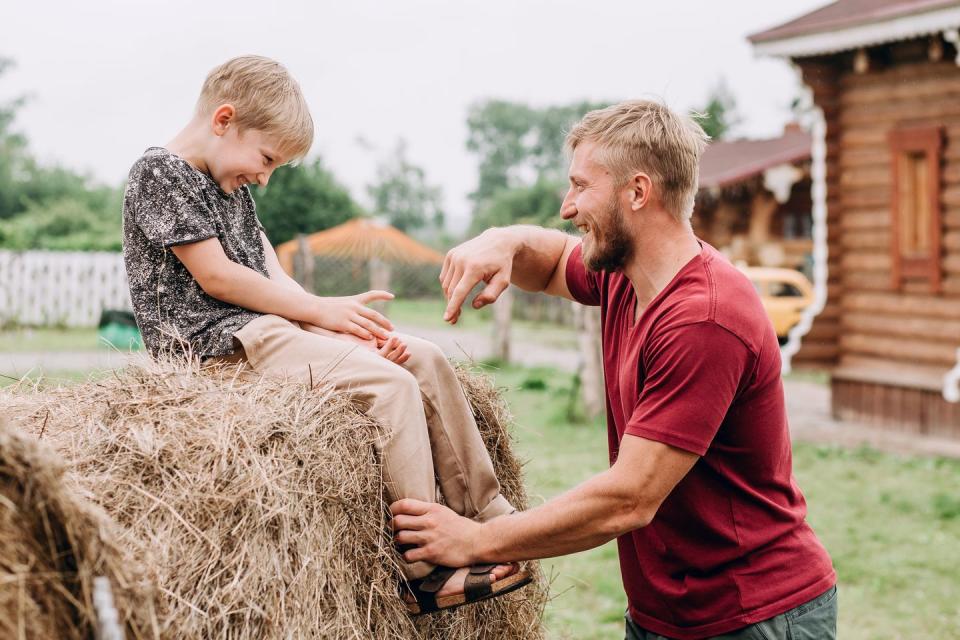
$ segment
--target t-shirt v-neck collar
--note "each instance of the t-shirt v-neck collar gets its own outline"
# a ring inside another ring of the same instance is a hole
[[[697,241],[700,247],[700,252],[691,258],[688,262],[683,265],[663,289],[660,290],[657,294],[646,306],[643,311],[638,313],[638,299],[633,285],[624,274],[624,278],[627,279],[631,297],[629,324],[630,330],[635,330],[641,325],[640,321],[649,309],[655,306],[666,293],[672,288],[676,281],[688,271],[697,260],[701,261],[705,258],[706,248],[703,243],[698,239]]]

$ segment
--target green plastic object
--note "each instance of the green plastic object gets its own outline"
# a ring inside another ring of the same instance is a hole
[[[142,337],[134,319],[133,314],[125,311],[106,310],[102,313],[98,329],[99,343],[101,347],[116,349],[123,351],[137,351],[143,349]]]

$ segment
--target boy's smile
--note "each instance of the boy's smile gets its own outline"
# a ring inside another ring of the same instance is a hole
[[[239,134],[237,127],[224,123],[221,133],[217,131],[219,123],[215,123],[214,132],[217,136],[212,143],[207,163],[208,172],[224,192],[229,194],[247,184],[266,186],[275,168],[283,163],[266,133],[253,129],[248,129]]]

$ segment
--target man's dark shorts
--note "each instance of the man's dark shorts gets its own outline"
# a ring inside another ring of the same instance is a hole
[[[708,640],[835,640],[837,623],[837,589],[835,585],[823,594],[791,610],[772,618]],[[638,626],[627,615],[625,640],[671,640],[663,636],[648,632]]]

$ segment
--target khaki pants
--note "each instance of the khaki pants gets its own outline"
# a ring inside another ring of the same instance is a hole
[[[279,316],[264,315],[249,323],[234,335],[244,349],[234,360],[243,359],[256,373],[331,384],[337,389],[349,392],[369,406],[368,413],[384,427],[385,431],[376,444],[384,466],[387,495],[391,502],[405,497],[435,503],[437,480],[448,506],[461,515],[482,522],[515,510],[503,496],[490,459],[477,428],[472,411],[451,365],[440,349],[430,342],[411,336],[402,336],[411,358],[401,366],[362,346],[308,332]],[[423,577],[433,569],[432,564],[417,562],[402,565],[402,569],[408,580]]]

